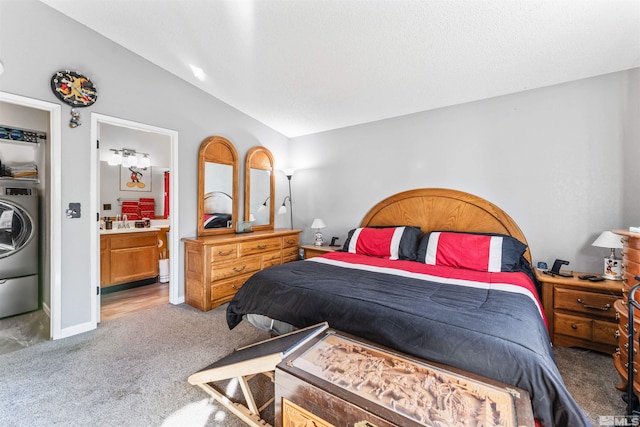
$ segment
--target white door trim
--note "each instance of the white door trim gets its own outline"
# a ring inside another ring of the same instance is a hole
[[[169,137],[171,145],[170,182],[170,194],[169,219],[170,229],[168,245],[170,253],[170,303],[177,304],[183,302],[179,296],[178,267],[179,263],[178,250],[179,246],[178,219],[178,163],[178,132],[173,130],[158,127],[96,113],[91,113],[91,140],[94,145],[98,139],[98,128],[100,123],[126,127],[131,129],[158,133]],[[96,221],[92,221],[90,233],[91,252],[90,285],[92,290],[99,285],[99,228]],[[90,186],[93,190],[94,197],[90,199],[90,213],[99,212],[99,202],[100,192],[98,174],[99,159],[97,148],[91,154]],[[97,298],[93,298],[91,309],[92,314],[91,323],[96,327],[99,320],[99,307]]]
[[[50,171],[50,180],[45,183],[45,187],[49,187],[49,209],[48,213],[50,222],[48,253],[44,254],[45,262],[49,264],[50,271],[49,284],[43,279],[43,287],[49,286],[50,292],[50,307],[43,303],[43,308],[50,316],[50,338],[55,339],[66,337],[62,330],[61,321],[62,317],[61,308],[61,268],[62,246],[61,233],[62,225],[61,168],[61,105],[0,91],[0,101],[49,112],[49,136],[48,145],[50,162],[48,166]]]

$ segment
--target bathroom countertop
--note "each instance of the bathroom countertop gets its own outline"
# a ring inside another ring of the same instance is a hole
[[[100,229],[100,235],[111,234],[132,233],[141,232],[156,231],[160,231],[160,227],[138,228],[133,227],[127,228],[119,228],[115,227],[109,230],[105,229]]]

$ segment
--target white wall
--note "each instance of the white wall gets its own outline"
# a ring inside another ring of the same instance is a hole
[[[422,187],[443,187],[469,192],[493,202],[510,214],[526,235],[535,261],[553,262],[557,258],[569,260],[571,269],[600,272],[605,251],[590,246],[601,231],[628,226],[629,219],[623,219],[623,194],[636,198],[640,188],[637,172],[629,173],[623,190],[624,166],[631,167],[624,151],[639,145],[637,112],[638,98],[630,95],[637,92],[639,76],[638,69],[574,82],[333,131],[291,139],[292,158],[298,168],[292,182],[296,225],[304,228],[303,242],[312,242],[313,236],[309,226],[314,217],[321,217],[329,226],[323,230],[325,239],[338,235],[343,243],[349,229],[355,227],[375,203],[397,192]]]
[[[93,194],[88,181],[90,152],[96,144],[90,140],[90,113],[94,112],[178,131],[179,135],[180,207],[178,232],[181,237],[196,235],[197,152],[200,144],[207,136],[220,135],[233,142],[242,160],[251,146],[266,145],[278,160],[286,155],[287,138],[231,107],[157,67],[43,4],[34,0],[0,0],[0,57],[6,69],[0,77],[0,90],[28,97],[59,103],[50,88],[50,78],[56,70],[69,68],[79,70],[93,79],[99,94],[98,100],[93,106],[81,109],[83,125],[74,129],[67,126],[70,107],[62,107],[62,208],[70,202],[79,202],[88,209]],[[62,329],[90,321],[90,302],[96,292],[90,283],[89,234],[96,223],[94,214],[84,211],[80,219],[64,219],[62,227]],[[183,272],[178,272],[176,276],[183,288]],[[182,265],[182,248],[176,248]],[[243,200],[242,190],[238,201]]]

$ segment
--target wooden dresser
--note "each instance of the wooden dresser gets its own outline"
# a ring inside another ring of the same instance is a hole
[[[185,302],[190,305],[203,311],[207,311],[231,300],[237,291],[252,274],[267,267],[298,260],[299,256],[299,234],[301,230],[277,229],[241,234],[231,234],[181,239],[185,244]]]
[[[614,229],[615,233],[620,234],[623,242],[623,265],[621,286],[622,290],[622,297],[614,305],[619,323],[616,333],[618,345],[613,356],[614,365],[622,379],[622,383],[616,387],[621,390],[626,390],[628,383],[628,356],[630,335],[628,325],[628,308],[627,303],[630,289],[639,282],[634,277],[640,275],[640,235]],[[632,340],[634,351],[634,371],[633,386],[636,396],[640,396],[640,361],[640,352],[638,346],[638,338],[640,330],[640,310],[634,310],[634,335]],[[640,302],[640,291],[635,291],[634,300]]]

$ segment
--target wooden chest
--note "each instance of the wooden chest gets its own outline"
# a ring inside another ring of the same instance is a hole
[[[316,338],[314,343],[293,353],[275,367],[275,399],[276,427],[321,426],[387,427],[392,426],[485,426],[489,425],[534,426],[534,421],[528,392],[445,366],[413,358],[334,330],[330,330],[324,335]]]

